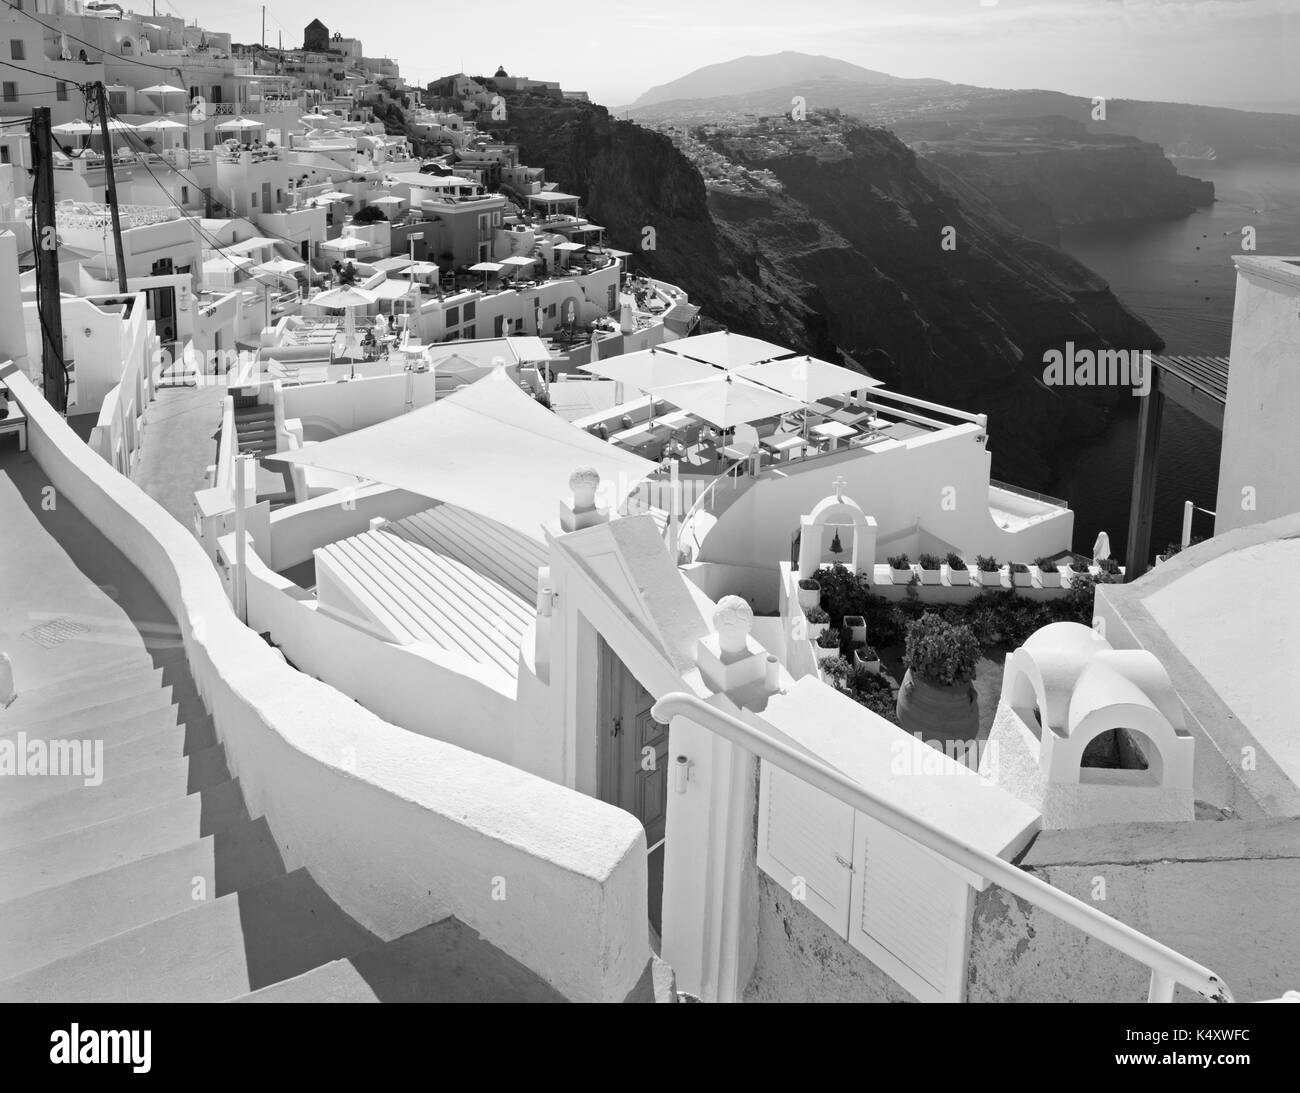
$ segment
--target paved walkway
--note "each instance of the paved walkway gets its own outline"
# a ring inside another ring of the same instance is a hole
[[[188,529],[193,529],[194,493],[204,488],[206,469],[215,461],[216,443],[226,389],[219,386],[198,386],[193,388],[179,387],[158,389],[145,414],[144,440],[133,480]]]

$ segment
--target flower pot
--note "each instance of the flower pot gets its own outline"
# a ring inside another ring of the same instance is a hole
[[[812,583],[816,586],[808,590],[802,587],[797,587],[797,601],[800,607],[806,610],[820,605],[820,595],[821,597],[820,585],[816,582]]]
[[[877,656],[875,659],[867,660],[862,657],[862,650],[859,649],[854,651],[854,663],[877,675],[881,674],[881,662]]]
[[[969,681],[946,686],[913,675],[910,669],[905,674],[896,699],[896,712],[901,725],[907,733],[920,734],[921,741],[971,741],[977,739],[979,728],[979,709],[975,688]]]
[[[925,585],[940,585],[941,569],[929,569],[921,568],[919,572],[921,576],[921,583]]]
[[[1001,569],[994,571],[980,571],[979,574],[981,586],[984,588],[999,589],[1003,587]]]
[[[947,566],[950,586],[969,586],[971,582],[970,570],[966,567],[957,567]]]
[[[907,585],[910,581],[914,571],[910,567],[903,569],[896,569],[891,567],[890,571],[892,583],[898,585]]]
[[[865,644],[867,639],[865,618],[861,616],[847,615],[843,619],[843,625],[849,632],[850,643]]]
[[[1027,569],[1025,572],[1011,571],[1012,580],[1015,587],[1032,587],[1032,572]]]
[[[1050,572],[1039,569],[1040,583],[1042,588],[1059,588],[1061,585],[1061,575],[1060,571]]]
[[[814,643],[813,647],[818,663],[840,656],[840,650],[838,646],[826,648],[818,644]]]

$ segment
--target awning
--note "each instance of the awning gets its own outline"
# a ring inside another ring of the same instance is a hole
[[[253,250],[275,245],[277,240],[265,237],[253,237],[248,239],[224,245],[222,249],[229,253],[241,254]]]
[[[404,298],[412,295],[412,281],[406,279],[396,280],[386,279],[375,286],[366,290],[378,300],[395,300]]]
[[[560,501],[570,495],[569,477],[577,467],[595,467],[603,480],[598,502],[615,507],[658,465],[577,429],[524,393],[499,367],[488,376],[432,404],[381,423],[300,449],[266,456],[270,459],[348,474],[452,504],[494,520],[542,542],[542,525],[557,518]]]

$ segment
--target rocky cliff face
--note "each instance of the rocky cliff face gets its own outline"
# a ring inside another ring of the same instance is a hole
[[[1159,349],[1156,333],[1121,306],[1098,277],[1065,255],[1018,232],[977,189],[959,179],[926,174],[909,148],[884,130],[862,127],[848,133],[849,156],[832,164],[797,155],[754,164],[775,171],[785,191],[744,197],[707,191],[697,171],[659,134],[610,118],[602,107],[511,97],[508,123],[487,127],[520,146],[522,161],[546,168],[548,180],[585,197],[588,215],[606,226],[612,244],[634,252],[634,268],[683,286],[714,323],[834,360],[837,347],[901,392],[989,415],[995,473],[1032,487],[1051,487],[1054,466],[1070,442],[1100,430],[1121,392],[1043,386],[1043,351],[1065,345]],[[641,249],[647,227],[654,229],[654,249]]]
[[[1094,138],[1080,143],[1068,142],[1014,151],[969,147],[928,147],[921,161],[956,174],[982,192],[997,210],[1025,233],[1044,242],[1056,244],[1061,229],[1127,220],[1178,219],[1214,201],[1214,184],[1180,174],[1157,145],[1126,138]]]

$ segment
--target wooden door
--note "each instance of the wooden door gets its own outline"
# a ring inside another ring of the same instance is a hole
[[[663,839],[665,827],[668,756],[668,727],[657,722],[650,713],[655,699],[637,680],[610,648],[601,641],[601,725],[603,752],[601,798],[635,815],[646,828],[648,846],[653,847]]]

